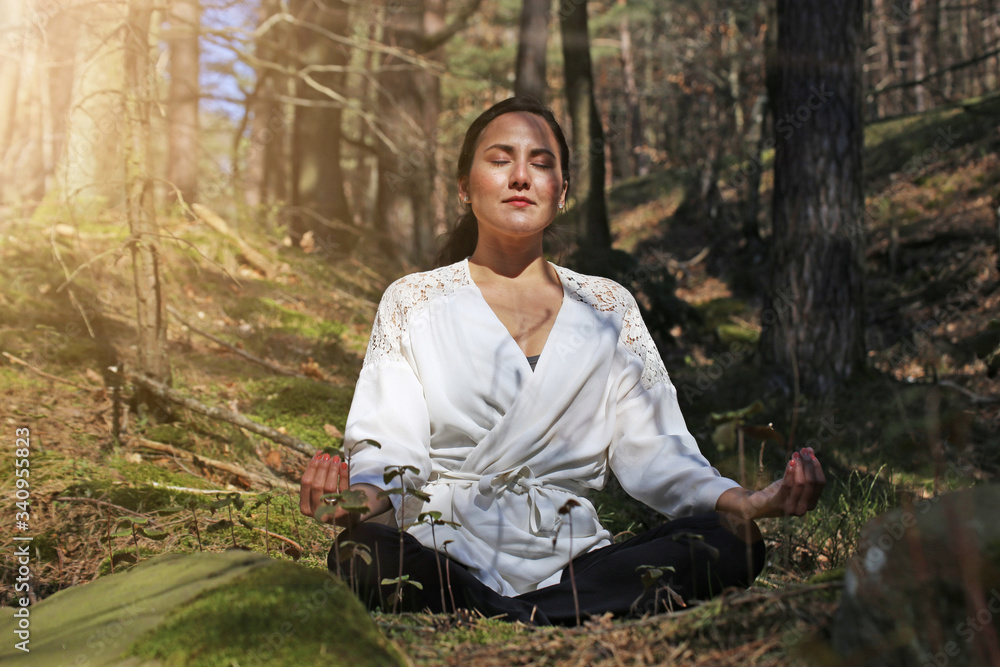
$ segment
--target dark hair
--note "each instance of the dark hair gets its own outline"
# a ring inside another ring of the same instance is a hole
[[[570,180],[569,171],[569,147],[564,134],[552,111],[533,98],[516,96],[495,104],[474,120],[467,130],[462,146],[457,165],[457,176],[459,180],[469,176],[473,159],[479,138],[489,123],[501,115],[514,112],[527,112],[541,117],[550,127],[559,145],[560,165],[564,182],[568,185]],[[456,262],[470,255],[474,252],[478,239],[478,223],[471,207],[467,206],[454,228],[448,235],[445,243],[437,255],[437,265],[442,266]]]

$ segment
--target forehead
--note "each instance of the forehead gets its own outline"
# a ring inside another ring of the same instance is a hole
[[[543,118],[530,112],[510,112],[497,117],[488,124],[479,137],[478,147],[487,147],[497,144],[506,145],[525,145],[530,148],[546,148],[558,156],[559,152],[558,143],[551,128]]]

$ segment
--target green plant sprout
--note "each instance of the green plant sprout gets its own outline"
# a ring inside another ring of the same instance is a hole
[[[653,611],[655,614],[659,604],[659,597],[661,590],[667,590],[673,600],[677,601],[683,606],[683,601],[669,585],[655,586],[661,579],[667,571],[676,572],[675,568],[671,566],[640,565],[636,569],[640,576],[644,589],[643,593],[632,603],[632,607],[636,607],[642,598],[651,587],[656,586],[654,592]],[[668,603],[668,610],[673,611],[672,604]]]
[[[747,489],[746,473],[745,436],[749,435],[762,440],[759,456],[757,473],[759,480],[764,478],[763,452],[767,441],[774,441],[787,450],[785,438],[770,425],[763,426],[746,424],[748,418],[764,409],[764,403],[758,400],[743,408],[722,413],[711,413],[709,421],[715,427],[712,436],[713,443],[722,451],[730,450],[736,443],[737,447],[740,485]]]
[[[417,519],[417,523],[426,523],[430,525],[432,536],[432,543],[435,553],[435,557],[439,578],[441,584],[441,600],[442,610],[447,613],[447,606],[445,602],[444,589],[444,577],[442,576],[441,555],[437,548],[435,529],[436,526],[446,526],[458,528],[459,524],[455,522],[443,520],[441,511],[429,511],[418,515]],[[457,613],[454,603],[454,597],[450,585],[450,574],[449,577],[448,588],[452,603],[453,612]],[[450,571],[450,566],[445,567]]]
[[[419,469],[414,466],[406,465],[386,467],[383,476],[384,483],[389,486],[397,477],[400,483],[400,487],[383,490],[377,494],[377,498],[388,498],[394,495],[400,495],[400,507],[404,509],[401,514],[405,519],[405,509],[407,492],[405,482],[405,476],[407,472],[419,474]],[[382,584],[386,586],[385,581],[396,584],[396,590],[390,598],[393,604],[392,613],[396,614],[397,606],[402,598],[402,587],[404,583],[416,584],[420,582],[410,582],[403,574],[403,564],[404,548],[403,533],[406,528],[401,520],[399,534],[399,574],[395,580],[383,580]],[[430,502],[430,496],[418,489],[410,489],[410,495],[424,502]]]
[[[578,594],[575,578],[572,553],[573,533],[573,524],[570,515],[572,508],[581,506],[577,500],[570,498],[559,508],[558,513],[561,516],[565,515],[569,520],[570,558],[568,566],[570,575],[571,586],[573,594],[577,626],[581,626],[581,618]],[[555,546],[558,533],[553,538],[553,546]]]
[[[268,556],[270,556],[269,539],[270,532],[269,521],[269,508],[273,498],[273,490],[258,495],[252,505],[246,510],[246,518],[249,519],[253,510],[258,509],[262,504],[265,508],[265,527],[264,531],[265,543],[265,550]]]
[[[217,494],[216,500],[209,504],[210,512],[214,515],[215,511],[222,508],[226,508],[228,513],[228,521],[221,521],[209,527],[209,531],[220,530],[228,527],[230,531],[233,547],[238,548],[239,546],[236,540],[233,515],[233,507],[236,507],[237,511],[241,511],[245,504],[241,496],[237,491],[229,494]]]

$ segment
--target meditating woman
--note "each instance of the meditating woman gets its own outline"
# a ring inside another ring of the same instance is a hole
[[[330,492],[363,491],[368,510],[360,515],[339,508],[324,519],[346,526],[330,553],[329,567],[356,549],[337,548],[347,540],[368,547],[372,563],[357,560],[351,568],[365,603],[387,610],[396,584],[381,584],[403,573],[423,587],[405,586],[403,608],[453,612],[452,607],[538,624],[576,623],[577,616],[645,614],[714,595],[731,586],[748,587],[763,566],[764,547],[754,518],[802,514],[814,507],[825,482],[822,469],[810,448],[793,454],[780,481],[754,493],[721,476],[707,461],[685,426],[671,381],[631,294],[612,280],[579,274],[543,259],[543,235],[565,205],[569,186],[569,148],[551,112],[531,101],[513,97],[488,109],[469,127],[458,161],[458,188],[466,212],[444,250],[445,266],[403,277],[388,287],[381,301],[346,426],[344,446],[351,463],[323,454],[310,461],[301,484],[301,512],[312,517]],[[603,487],[612,472],[629,494],[670,519],[648,532],[615,544],[586,495]],[[664,573],[655,583],[642,575],[651,566]]]

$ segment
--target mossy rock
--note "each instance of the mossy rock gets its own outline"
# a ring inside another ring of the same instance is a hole
[[[845,570],[844,590],[840,608],[831,629],[834,647],[850,667],[909,667],[916,665],[967,667],[990,664],[988,644],[991,635],[1000,632],[1000,495],[1000,485],[980,485],[973,488],[917,501],[912,506],[897,508],[874,519],[862,531],[859,547]]]
[[[15,647],[17,623],[13,609],[4,609],[0,622],[0,634],[13,639],[0,648],[0,663],[46,665],[211,665],[248,667],[252,665],[407,665],[410,661],[381,634],[362,605],[341,581],[327,573],[240,549],[220,553],[164,554],[129,570],[61,591],[30,608],[30,654]]]

